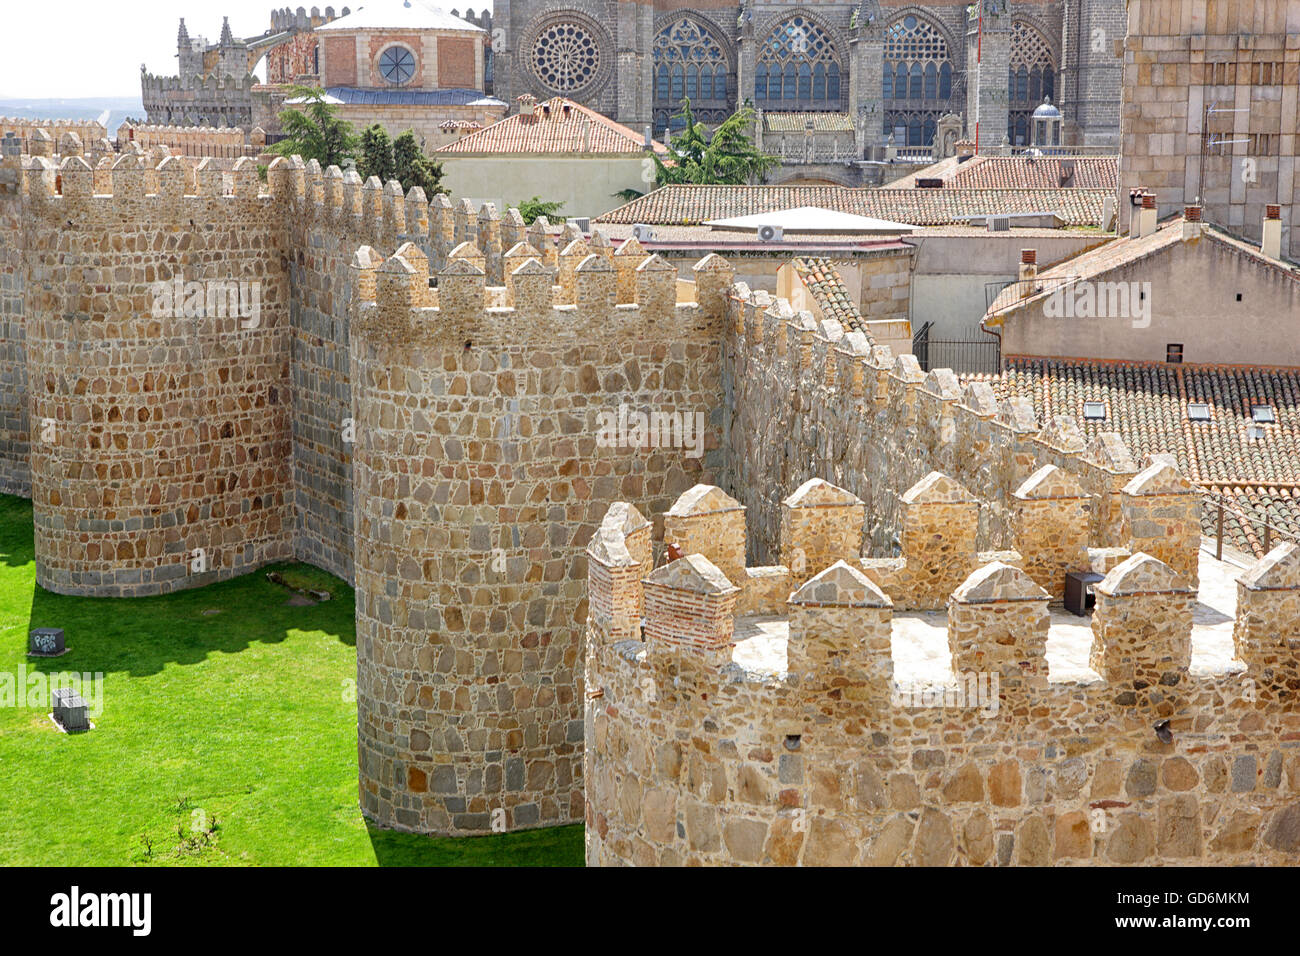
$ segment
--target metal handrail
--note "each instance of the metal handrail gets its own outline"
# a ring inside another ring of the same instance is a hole
[[[1264,555],[1270,551],[1275,538],[1300,543],[1295,534],[1273,524],[1264,518],[1259,518],[1250,513],[1238,502],[1230,500],[1219,494],[1207,491],[1202,494],[1203,504],[1215,509],[1215,558],[1222,561],[1225,534],[1224,530],[1225,516],[1230,511],[1244,530],[1248,524],[1252,529],[1257,526],[1262,528],[1261,542]]]

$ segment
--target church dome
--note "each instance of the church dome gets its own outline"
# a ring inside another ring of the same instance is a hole
[[[1058,108],[1052,105],[1050,97],[1045,99],[1043,103],[1037,107],[1032,115],[1034,119],[1057,119],[1061,118],[1061,114]]]

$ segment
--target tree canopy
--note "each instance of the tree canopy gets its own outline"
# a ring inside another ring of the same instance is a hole
[[[779,157],[761,152],[755,145],[749,131],[755,117],[754,110],[747,105],[742,106],[715,129],[710,137],[704,124],[695,121],[688,99],[682,99],[682,111],[676,116],[683,120],[683,130],[672,139],[673,165],[666,165],[658,155],[654,156],[657,186],[673,184],[746,184],[759,180],[766,172],[780,164]]]

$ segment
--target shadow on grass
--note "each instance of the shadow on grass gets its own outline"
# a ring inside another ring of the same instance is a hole
[[[32,506],[29,500],[6,495],[0,495],[0,563],[17,568],[22,568],[34,562],[34,538],[32,522]]]
[[[310,565],[286,562],[270,565],[230,580],[159,596],[135,598],[92,598],[53,594],[34,584],[27,627],[63,627],[70,653],[60,658],[28,660],[28,669],[54,672],[66,670],[120,672],[138,676],[158,673],[169,663],[186,665],[201,662],[214,652],[237,653],[255,642],[280,643],[291,630],[320,631],[346,645],[355,646],[355,603],[353,590],[342,580]],[[30,501],[0,495],[0,563],[21,569],[33,564],[34,554]],[[294,593],[265,579],[269,571],[278,571],[296,587],[330,591],[332,600],[301,606],[288,603]]]
[[[136,677],[160,672],[168,663],[185,665],[201,662],[214,652],[236,653],[255,643],[280,643],[290,630],[321,631],[348,646],[355,646],[354,600],[352,591],[342,581],[309,566],[282,562],[221,583],[161,596],[137,598],[90,598],[59,595],[34,587],[29,627],[63,627],[69,655],[39,662],[39,669],[62,670],[72,666],[79,670],[128,673]],[[309,578],[335,595],[332,600],[307,606],[289,606],[290,591],[266,580],[268,571],[278,571],[294,578]]]
[[[474,837],[432,837],[383,829],[366,820],[367,830],[378,865],[388,867],[415,866],[552,866],[581,867],[585,865],[583,828],[580,824]]]

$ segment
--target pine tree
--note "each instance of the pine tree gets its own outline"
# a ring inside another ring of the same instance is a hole
[[[382,184],[396,178],[393,143],[387,132],[381,125],[376,123],[367,128],[362,132],[360,140],[360,154],[358,158],[358,172],[364,182],[371,176],[377,176]]]
[[[337,116],[337,107],[325,101],[325,90],[313,87],[293,86],[288,89],[288,98],[304,100],[304,109],[287,108],[278,115],[285,138],[268,148],[268,152],[283,156],[300,155],[304,161],[315,159],[324,167],[332,165],[342,167],[347,160],[354,157],[358,141],[351,124]]]
[[[682,112],[676,115],[685,122],[683,131],[672,140],[673,165],[666,165],[658,155],[654,155],[657,185],[678,184],[746,184],[760,179],[769,170],[779,165],[779,157],[761,152],[755,145],[748,131],[756,116],[748,105],[744,105],[720,124],[710,138],[704,125],[695,121],[688,99],[682,99]]]
[[[427,198],[431,198],[436,194],[449,192],[441,184],[444,173],[442,163],[425,155],[415,137],[413,130],[408,129],[397,137],[392,143],[392,152],[394,163],[394,177],[401,183],[405,193],[415,186],[421,187]]]

